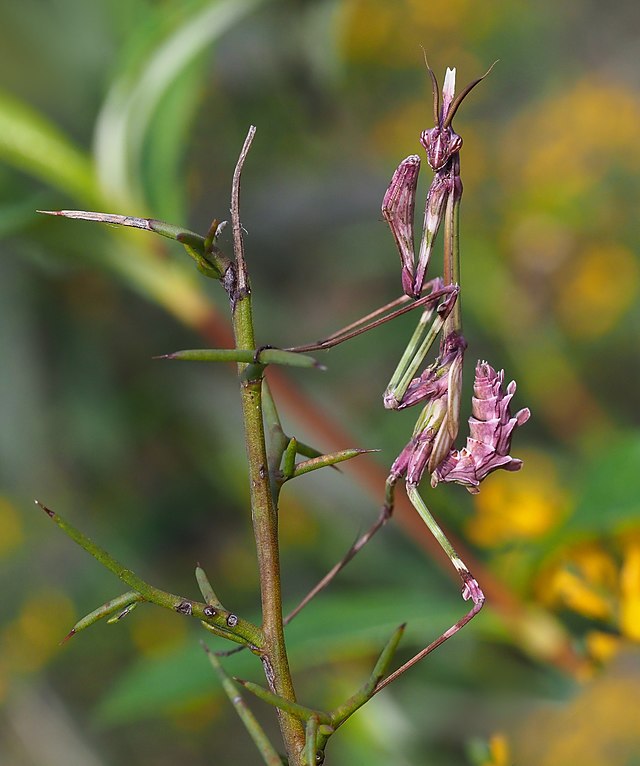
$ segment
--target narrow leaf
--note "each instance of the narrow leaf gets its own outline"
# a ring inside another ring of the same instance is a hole
[[[195,349],[193,350],[184,350],[156,357],[162,359],[185,361],[216,362],[235,362],[251,364],[255,362],[256,351],[243,349]],[[259,364],[277,364],[296,367],[324,369],[326,368],[310,356],[276,349],[264,349],[259,352],[258,357]]]
[[[144,69],[137,71],[129,70],[113,82],[97,120],[94,140],[96,160],[101,188],[111,196],[122,199],[140,196],[137,190],[143,151],[146,147],[148,134],[161,101],[183,72],[213,43],[219,39],[263,2],[263,0],[222,0],[215,3],[206,3],[201,11],[191,15],[152,51],[146,56]]]
[[[295,470],[295,460],[297,452],[298,443],[294,436],[292,437],[289,442],[283,454],[282,467],[282,473],[285,480],[286,480],[294,476]]]
[[[295,702],[286,699],[266,689],[260,685],[253,682],[235,678],[234,680],[263,701],[286,712],[302,721],[308,721],[310,717],[314,717],[320,722],[331,726],[331,717],[325,712],[306,707]]]
[[[316,762],[316,755],[317,749],[316,745],[318,726],[318,720],[316,716],[312,716],[306,721],[305,734],[305,755],[307,766],[315,766]]]
[[[71,142],[54,124],[15,97],[5,92],[0,92],[0,158],[18,168],[51,185],[78,200],[95,200],[97,196],[93,170],[89,158],[78,149]]]
[[[213,668],[220,679],[224,690],[252,739],[262,756],[267,766],[282,766],[282,760],[253,714],[238,691],[236,684],[226,672],[213,652],[202,642],[203,647]]]
[[[135,604],[143,600],[142,596],[135,591],[130,591],[108,601],[78,621],[63,640],[63,643],[82,630],[94,624],[100,620],[122,610],[129,609]],[[117,615],[118,620],[121,615]]]
[[[202,595],[205,601],[208,605],[212,605],[224,609],[224,608],[213,589],[207,576],[203,568],[199,564],[195,570],[195,577]]]
[[[327,454],[298,463],[293,474],[293,478],[326,466],[332,466],[338,463],[351,459],[360,455],[380,451],[376,449],[365,449],[351,448]]]
[[[227,258],[214,247],[207,249],[205,245],[205,238],[183,227],[161,221],[156,219],[80,210],[60,210],[56,211],[38,210],[39,213],[72,219],[103,223],[148,231],[152,232],[179,242],[183,245],[188,254],[192,257],[201,272],[210,277],[218,279],[222,278],[230,264]]]
[[[402,623],[393,633],[381,653],[370,676],[362,687],[348,700],[331,713],[332,722],[335,727],[339,726],[372,697],[379,682],[384,677],[407,625]]]

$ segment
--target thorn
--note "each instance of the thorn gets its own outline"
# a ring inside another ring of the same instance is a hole
[[[75,629],[73,629],[59,642],[59,646],[61,646],[65,644],[69,639],[73,637],[76,633]]]
[[[41,508],[49,517],[54,518],[55,514],[55,512],[50,509],[41,502],[38,499],[34,500],[35,504]]]

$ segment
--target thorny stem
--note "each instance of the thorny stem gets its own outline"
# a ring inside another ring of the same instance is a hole
[[[282,761],[262,728],[240,694],[234,681],[228,676],[217,657],[203,642],[203,648],[207,655],[212,666],[219,678],[225,692],[261,754],[266,766],[282,766]]]
[[[246,448],[248,456],[252,520],[256,545],[261,589],[263,645],[262,661],[268,684],[272,691],[288,700],[296,701],[287,657],[283,623],[277,511],[271,489],[265,440],[262,406],[262,375],[246,377],[247,363],[238,363],[238,369]],[[234,335],[237,349],[256,349],[252,316],[251,293],[245,265],[239,202],[240,182],[243,165],[255,133],[253,125],[249,131],[240,155],[233,178],[231,213],[236,264],[236,289],[232,297]],[[300,721],[283,711],[279,711],[280,727],[291,766],[298,766],[305,741],[304,729]]]
[[[262,646],[258,629],[250,623],[218,608],[212,613],[205,613],[206,604],[198,602],[164,591],[149,584],[113,557],[105,550],[47,506],[36,500],[36,504],[52,519],[63,532],[138,594],[143,600],[186,615],[196,617],[218,631],[224,629],[227,637],[258,649]],[[231,616],[233,620],[233,628],[228,627]]]

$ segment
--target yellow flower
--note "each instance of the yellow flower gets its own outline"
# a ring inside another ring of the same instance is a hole
[[[604,623],[611,629],[617,630],[618,635],[598,630],[589,631],[586,635],[587,650],[595,660],[605,661],[614,655],[621,638],[640,642],[640,531],[634,531],[613,540],[612,553],[608,552],[601,541],[580,543],[567,549],[559,560],[547,569],[536,584],[540,600],[551,608],[567,608],[592,620]]]
[[[617,566],[613,558],[596,543],[580,543],[564,553],[561,559],[547,571],[538,584],[538,591],[542,600],[550,606],[567,608],[591,619],[600,620],[612,619],[615,613],[615,593],[617,578]]]
[[[602,663],[609,661],[618,651],[620,644],[619,638],[615,635],[601,631],[589,631],[586,636],[586,645],[589,656]]]
[[[561,521],[567,504],[567,496],[561,486],[554,462],[540,452],[530,451],[524,454],[518,453],[525,465],[515,480],[513,476],[507,473],[491,475],[483,484],[480,492],[475,499],[476,515],[467,522],[467,533],[476,544],[486,547],[496,547],[512,542],[535,539],[541,537]]]
[[[556,309],[568,333],[577,338],[595,338],[610,332],[637,298],[639,286],[639,268],[634,254],[627,248],[613,242],[605,246],[589,246],[573,260],[563,280],[563,289],[558,294]]]
[[[623,563],[620,575],[620,629],[623,635],[635,641],[640,641],[640,537],[637,536],[624,546],[624,554]]]
[[[488,746],[488,758],[482,762],[482,766],[510,766],[512,762],[510,750],[508,742],[506,738],[503,734],[495,734],[489,739]]]

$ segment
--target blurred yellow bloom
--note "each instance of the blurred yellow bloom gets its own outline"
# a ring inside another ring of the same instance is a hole
[[[48,588],[37,592],[24,602],[17,617],[7,625],[0,639],[0,650],[12,671],[32,672],[42,667],[59,649],[60,642],[75,622],[74,608],[69,598],[60,591]]]
[[[545,573],[538,583],[538,592],[541,600],[549,606],[567,608],[591,619],[606,620],[615,614],[615,604],[612,594],[615,589],[617,577],[616,564],[612,557],[596,543],[582,543],[573,547],[553,566]]]
[[[547,596],[576,612],[592,619],[605,620],[613,614],[613,604],[602,595],[598,591],[592,584],[585,581],[578,575],[566,569],[558,569],[551,580]]]
[[[127,620],[130,628],[133,642],[141,653],[148,656],[160,654],[174,648],[184,642],[187,636],[189,621],[180,615],[155,606],[149,606],[148,608],[136,610],[135,617]]]
[[[620,629],[623,635],[635,641],[640,641],[640,537],[637,536],[624,546],[624,552],[623,563],[620,576]]]
[[[575,258],[562,281],[562,291],[557,294],[556,310],[568,333],[578,338],[594,338],[605,334],[611,330],[635,301],[638,295],[640,269],[633,253],[625,247],[611,243],[606,246],[587,248]]]
[[[618,651],[620,644],[619,638],[615,635],[601,631],[590,631],[586,637],[586,643],[589,656],[601,663],[609,661]]]
[[[540,600],[552,608],[567,608],[592,620],[600,621],[617,630],[620,637],[640,642],[640,533],[635,532],[624,536],[614,542],[618,552],[609,553],[600,542],[581,543],[566,550],[561,559],[545,571],[536,584]],[[619,640],[616,635],[598,631],[592,631],[587,634],[587,647],[590,655],[601,661],[608,659],[615,653]]]
[[[352,0],[346,3],[343,10],[345,21],[343,28],[344,41],[343,43],[346,55],[350,58],[357,60],[367,60],[377,57],[380,50],[385,49],[393,37],[393,31],[399,23],[403,3],[374,2],[370,0]]]
[[[556,96],[522,113],[509,126],[504,145],[505,172],[510,180],[510,189],[519,184],[533,197],[550,206],[596,192],[604,173],[614,164],[619,163],[630,173],[639,171],[640,155],[637,150],[637,127],[640,122],[640,101],[632,90],[604,81],[597,82],[591,76],[589,81],[580,82],[571,90],[564,90]],[[603,116],[611,111],[615,104],[616,130],[602,130]]]
[[[426,6],[423,0],[345,0],[342,4],[342,43],[345,56],[350,59],[363,62],[384,61],[385,68],[416,64],[421,57],[420,46],[437,39],[440,45],[454,37],[465,51],[465,36],[476,39],[488,33],[500,17],[500,8],[484,10],[480,17],[475,11],[473,0],[433,0]],[[467,66],[468,53],[456,52],[454,61],[445,61],[445,65]],[[471,18],[475,23],[468,23]]]
[[[489,754],[490,758],[482,766],[508,766],[512,763],[508,741],[504,735],[500,734],[494,734],[489,741]]]
[[[568,499],[560,484],[554,462],[540,452],[517,453],[524,460],[524,467],[515,480],[513,475],[506,473],[495,473],[484,482],[480,492],[475,499],[476,514],[467,522],[466,529],[469,536],[477,545],[485,547],[497,547],[511,542],[535,539],[545,534],[563,519]]]

